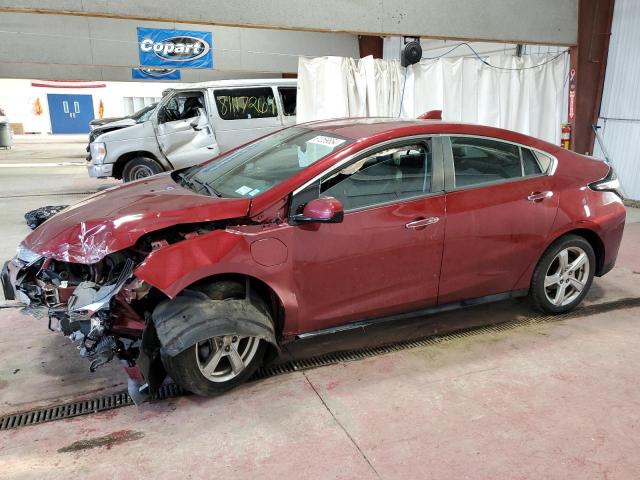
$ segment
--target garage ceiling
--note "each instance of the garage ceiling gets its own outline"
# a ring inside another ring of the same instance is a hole
[[[261,1],[251,0],[191,0],[187,2],[158,2],[154,0],[116,0],[84,2],[80,0],[22,0],[17,7],[13,1],[0,0],[0,12],[35,12],[139,20],[173,21],[183,23],[355,33],[374,35],[411,35],[434,38],[507,41],[522,43],[574,45],[577,40],[578,0],[446,0],[364,0],[348,2],[341,0],[310,0],[302,1],[280,0]]]

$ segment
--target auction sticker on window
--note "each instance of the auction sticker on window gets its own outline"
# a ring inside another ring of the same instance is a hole
[[[307,141],[307,143],[312,144],[316,144],[328,146],[334,148],[346,142],[344,139],[319,135]]]
[[[254,189],[251,187],[245,186],[241,186],[241,187],[235,190],[235,192],[241,195],[244,195],[252,191]]]

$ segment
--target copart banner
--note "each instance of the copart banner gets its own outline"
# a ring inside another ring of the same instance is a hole
[[[156,29],[137,27],[139,57],[141,66],[192,68],[213,68],[212,41],[212,33],[201,31]]]

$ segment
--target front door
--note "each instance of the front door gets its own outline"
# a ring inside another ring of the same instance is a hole
[[[156,134],[160,150],[171,163],[176,170],[204,162],[216,156],[219,152],[213,130],[210,123],[205,95],[201,90],[191,92],[178,92],[168,99],[159,109],[156,121]]]
[[[318,330],[357,320],[374,318],[427,307],[436,304],[445,224],[445,197],[442,189],[439,165],[434,181],[433,166],[441,164],[438,154],[434,160],[432,139],[424,139],[377,151],[353,162],[324,178],[320,186],[320,195],[334,197],[341,201],[345,209],[344,222],[332,224],[302,224],[294,227],[293,273],[299,309],[298,314],[300,329],[304,331]],[[293,199],[292,210],[295,215],[304,202],[305,190]]]
[[[553,187],[553,177],[545,174],[549,165],[532,150],[522,146],[487,138],[458,136],[445,141],[445,168],[450,169],[454,183],[447,194],[447,219],[439,298],[440,304],[508,292],[516,288],[526,270],[538,260],[556,215],[559,198]]]
[[[93,101],[91,95],[51,94],[47,95],[52,131],[53,134],[64,134],[89,133],[89,122],[94,119]]]

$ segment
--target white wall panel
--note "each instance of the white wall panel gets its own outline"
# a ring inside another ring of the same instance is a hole
[[[604,143],[611,160],[619,175],[628,196],[633,199],[640,200],[640,28],[640,0],[616,0],[615,4],[604,89],[599,122]],[[596,141],[595,155],[603,159],[602,151]]]

